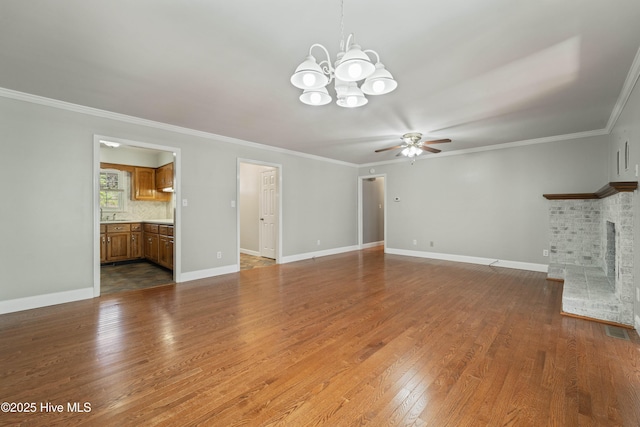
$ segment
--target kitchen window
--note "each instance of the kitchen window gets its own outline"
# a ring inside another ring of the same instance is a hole
[[[103,212],[121,212],[125,211],[125,203],[126,199],[125,194],[125,172],[117,170],[105,170],[101,169],[100,174],[100,207]]]

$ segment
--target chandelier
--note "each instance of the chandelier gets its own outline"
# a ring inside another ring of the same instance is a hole
[[[333,67],[328,50],[322,44],[314,44],[310,47],[308,56],[296,69],[291,78],[291,83],[296,87],[304,90],[299,98],[301,102],[312,106],[325,105],[331,102],[332,98],[326,88],[333,80],[338,106],[352,108],[366,105],[368,101],[365,95],[382,95],[392,91],[398,86],[391,74],[380,61],[379,55],[374,50],[363,50],[359,45],[355,44],[353,34],[349,35],[345,43],[343,31],[344,25],[344,2],[342,2],[340,51]],[[312,52],[314,48],[319,48],[326,55],[326,59],[318,63]],[[375,66],[369,55],[375,56]],[[360,81],[364,82],[358,87]]]

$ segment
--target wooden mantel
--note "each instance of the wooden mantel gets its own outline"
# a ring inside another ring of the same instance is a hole
[[[631,182],[610,182],[595,193],[580,193],[558,194],[543,194],[543,197],[549,200],[560,200],[583,199],[600,199],[622,192],[632,192],[638,188],[638,181],[633,181]]]

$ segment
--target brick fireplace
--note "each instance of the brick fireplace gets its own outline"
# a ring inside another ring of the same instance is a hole
[[[637,182],[628,183],[611,183],[596,193],[566,194],[544,195],[549,201],[550,253],[548,279],[564,281],[562,310],[566,314],[586,317],[626,325],[633,325],[633,191],[637,186]]]

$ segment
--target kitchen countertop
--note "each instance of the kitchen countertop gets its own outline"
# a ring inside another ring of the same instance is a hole
[[[125,220],[117,220],[101,221],[100,224],[111,224],[134,223],[148,223],[166,225],[173,225],[174,223],[172,219],[153,219],[137,220],[127,219]]]

